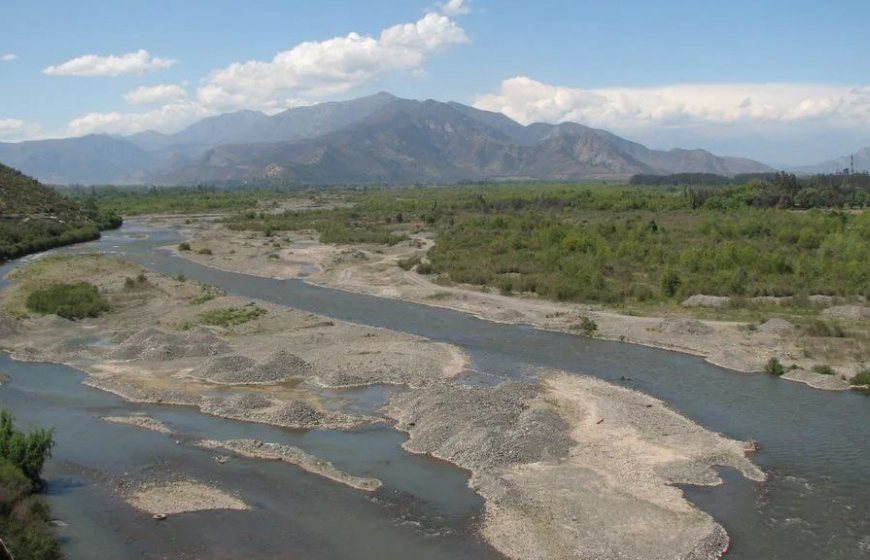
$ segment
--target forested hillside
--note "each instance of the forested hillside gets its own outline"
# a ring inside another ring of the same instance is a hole
[[[122,220],[113,213],[99,212],[95,206],[83,207],[73,200],[61,195],[32,178],[0,163],[0,262],[56,247],[99,238],[101,230],[118,227]]]

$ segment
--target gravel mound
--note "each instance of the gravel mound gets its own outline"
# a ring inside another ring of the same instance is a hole
[[[670,318],[662,320],[658,325],[652,328],[657,332],[674,335],[705,335],[714,332],[713,328],[695,319],[683,318]]]
[[[732,300],[728,297],[705,295],[698,294],[691,296],[680,303],[684,307],[695,307],[718,308],[723,308],[729,306]]]
[[[796,328],[794,324],[786,320],[778,318],[771,318],[757,328],[757,331],[768,334],[776,334],[780,335],[787,334],[794,332]]]
[[[15,318],[8,315],[0,315],[0,338],[12,336],[18,333],[18,322]]]
[[[821,314],[828,317],[852,320],[865,320],[870,319],[870,308],[859,305],[842,305],[827,308],[822,311]]]
[[[226,355],[209,358],[201,365],[193,370],[190,375],[194,377],[211,381],[232,383],[243,382],[243,372],[257,364],[255,361],[249,358],[238,355]]]
[[[123,360],[131,360],[138,359],[142,360],[167,361],[181,358],[214,356],[230,352],[230,346],[208,330],[200,328],[186,333],[171,333],[150,327],[136,332],[120,343],[118,347],[109,354],[110,359]]]
[[[204,364],[191,372],[191,376],[217,383],[230,384],[264,384],[282,382],[291,377],[302,377],[310,368],[309,364],[297,356],[283,350],[275,353],[268,360],[259,363],[252,359],[238,355],[218,356],[210,359]]]
[[[399,428],[410,432],[411,438],[407,445],[412,451],[433,454],[471,468],[514,465],[565,457],[575,442],[569,437],[570,427],[559,415],[532,402],[540,392],[538,384],[507,382],[493,389],[449,383],[434,383],[422,388],[395,395],[390,402],[390,407],[400,418]]]
[[[308,428],[315,428],[320,426],[326,417],[325,413],[317,410],[310,405],[302,401],[295,400],[282,404],[273,411],[268,414],[271,423],[278,425]]]

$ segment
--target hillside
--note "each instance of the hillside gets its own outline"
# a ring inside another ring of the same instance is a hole
[[[294,142],[227,145],[215,147],[181,165],[170,168],[156,177],[158,182],[167,184],[205,182],[230,183],[265,180],[284,183],[312,184],[335,183],[424,183],[513,179],[569,180],[597,178],[626,178],[637,173],[703,172],[730,175],[741,173],[771,171],[768,167],[750,160],[719,157],[703,150],[656,151],[604,131],[573,123],[553,125],[539,123],[525,127],[502,115],[478,110],[458,104],[394,99],[371,114],[351,125],[313,139]]]
[[[814,165],[795,168],[796,172],[805,174],[826,173],[839,173],[853,165],[855,172],[865,172],[870,171],[870,145],[857,151],[853,154],[833,159]]]
[[[61,195],[32,178],[0,163],[0,262],[56,247],[99,238],[100,230],[120,226],[120,218],[113,215],[99,214],[95,209],[84,209],[75,202]]]
[[[624,179],[638,173],[665,174],[683,172],[715,173],[725,175],[771,171],[767,166],[751,160],[720,157],[704,150],[656,151],[608,132],[575,123],[521,125],[502,114],[484,111],[454,102],[416,101],[381,93],[357,99],[293,108],[271,116],[255,111],[240,111],[206,118],[172,135],[148,131],[125,137],[100,135],[0,145],[0,159],[49,183],[175,184],[268,182],[291,184],[437,183],[476,180],[530,179],[543,180]]]

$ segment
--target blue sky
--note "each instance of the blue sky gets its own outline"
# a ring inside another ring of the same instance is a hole
[[[6,11],[0,48],[0,141],[95,133],[130,133],[149,128],[171,132],[207,115],[244,108],[273,112],[296,105],[348,98],[385,89],[403,97],[454,100],[505,113],[522,122],[575,120],[662,148],[698,147],[785,164],[814,162],[870,145],[870,1],[605,1],[382,0],[258,1],[133,1],[19,2]]]

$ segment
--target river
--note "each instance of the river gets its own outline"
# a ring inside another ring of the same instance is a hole
[[[457,345],[470,355],[480,383],[535,375],[536,368],[556,368],[586,374],[633,387],[666,401],[675,409],[708,428],[734,438],[760,441],[762,448],[753,458],[770,476],[764,484],[754,484],[727,470],[722,473],[726,484],[712,488],[685,487],[686,496],[721,522],[733,539],[727,558],[808,560],[870,558],[870,397],[854,392],[827,392],[766,375],[738,373],[711,365],[696,357],[623,343],[537,330],[527,326],[492,323],[459,312],[308,285],[302,280],[277,280],[212,269],[180,258],[158,247],[180,240],[174,231],[154,230],[133,222],[97,241],[75,249],[116,254],[153,270],[213,284],[240,296],[261,299],[352,322],[402,331]],[[420,501],[413,515],[428,519],[438,535],[433,538],[416,529],[408,532],[423,557],[486,557],[494,553],[475,540],[467,526],[477,510],[472,497],[455,488],[454,496],[439,501],[423,488],[443,475],[449,480],[462,471],[429,460],[433,473],[427,483],[405,492]],[[286,534],[276,530],[283,517],[269,517],[270,523],[250,521],[259,530],[257,540],[273,539],[289,548],[323,536],[312,528],[312,535],[294,527]],[[331,544],[344,550],[335,557],[398,557],[382,551],[353,556],[362,528],[348,521],[339,528],[330,527]],[[245,486],[269,486],[281,466],[246,461],[238,462],[264,478],[239,475]],[[141,442],[143,452],[153,444],[156,458],[163,451],[154,434],[132,434],[129,427],[107,426],[101,422],[90,428],[109,435],[123,428],[124,437]],[[406,528],[385,504],[371,505],[371,501],[347,489],[349,503],[366,503],[377,509],[384,531]],[[311,476],[292,471],[293,483],[332,495],[345,490]],[[318,514],[335,523],[345,515],[329,515],[329,507],[319,503],[302,525],[319,529]],[[64,496],[78,492],[75,484],[64,485],[62,469],[53,503],[63,511]],[[205,468],[209,458],[183,446],[183,461]],[[206,430],[210,437],[220,437],[232,422],[215,420]],[[65,421],[62,414],[53,418],[38,411],[27,417],[44,425]],[[82,400],[111,398],[82,387]],[[352,474],[369,474],[371,466],[350,464]],[[216,528],[216,541],[231,546],[232,539]],[[316,555],[312,544],[306,558],[332,558],[329,554]],[[8,403],[9,387],[0,391],[0,403]],[[425,543],[436,543],[432,556],[425,556]],[[381,473],[386,486],[396,485],[389,473]],[[102,458],[96,458],[94,468],[105,472]],[[66,458],[52,462],[52,469],[61,468]],[[26,364],[0,364],[4,368],[33,366]],[[125,540],[135,543],[139,537],[134,531]],[[219,518],[230,514],[210,513],[201,516]],[[62,383],[56,374],[46,386]],[[306,448],[317,455],[321,450],[314,446]],[[114,406],[130,407],[113,398]],[[282,509],[271,495],[273,508]],[[166,462],[174,459],[168,448]],[[397,449],[401,436],[391,445]]]

